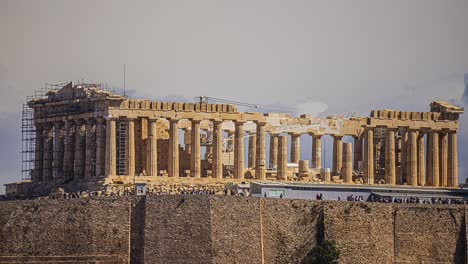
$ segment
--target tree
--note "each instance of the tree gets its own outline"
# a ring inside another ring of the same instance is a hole
[[[336,245],[335,241],[325,240],[315,246],[307,255],[303,261],[304,264],[333,264],[338,263],[340,256],[340,252]]]

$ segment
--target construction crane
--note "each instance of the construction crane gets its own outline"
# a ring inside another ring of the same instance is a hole
[[[205,96],[198,96],[200,97],[196,97],[196,102],[199,103],[211,103],[209,102],[222,103],[231,104],[241,106],[252,108],[260,108],[260,106],[258,105],[248,103],[224,99],[211,97]]]

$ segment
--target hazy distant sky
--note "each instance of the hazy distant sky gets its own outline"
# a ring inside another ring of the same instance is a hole
[[[330,113],[352,111],[367,115],[371,109],[388,108],[416,111],[427,111],[432,100],[438,99],[461,103],[463,92],[463,75],[468,72],[468,0],[409,0],[300,1],[248,0],[224,1],[220,0],[174,1],[0,1],[0,170],[0,184],[19,179],[20,157],[20,110],[25,98],[46,83],[58,83],[70,80],[84,80],[104,82],[119,89],[123,84],[122,65],[126,63],[126,82],[132,96],[154,98],[176,97],[192,101],[194,96],[204,95],[259,104],[299,108],[298,112],[322,112]],[[460,135],[460,181],[464,180],[468,170],[464,162],[468,156],[468,117],[463,117]]]

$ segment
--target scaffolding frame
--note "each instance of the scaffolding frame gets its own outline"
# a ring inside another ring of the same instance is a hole
[[[47,83],[38,90],[34,91],[32,95],[26,97],[26,101],[22,106],[21,135],[21,180],[32,180],[32,177],[36,161],[35,149],[36,139],[36,128],[34,122],[35,117],[34,113],[34,109],[29,106],[28,102],[41,99],[46,99],[50,93],[50,92],[59,90],[71,82],[53,84]],[[116,93],[115,88],[111,88],[105,83],[85,83],[83,80],[75,82],[76,85],[85,88],[96,88],[104,91]],[[94,153],[92,160],[93,171],[95,171],[96,163],[96,158]],[[73,139],[69,139],[74,143],[74,137]],[[62,171],[65,174],[70,172]],[[51,159],[54,155],[50,155]],[[68,131],[64,132],[68,134]],[[41,132],[40,136],[43,136]],[[73,87],[75,86],[72,82]]]
[[[35,166],[36,159],[35,155],[36,133],[36,128],[34,122],[34,111],[28,104],[29,101],[41,99],[45,99],[50,91],[58,90],[66,84],[46,84],[38,90],[34,91],[32,95],[26,97],[26,102],[22,106],[21,136],[21,180],[31,180],[32,176]]]
[[[374,154],[375,158],[374,162],[375,170],[375,174],[376,178],[381,179],[385,179],[385,174],[386,166],[385,159],[386,151],[385,153],[386,147],[386,136],[388,132],[387,128],[378,127],[374,129]]]
[[[126,119],[122,118],[119,118],[116,123],[116,148],[116,167],[117,165],[116,171],[117,175],[122,176],[122,175],[126,175],[126,158],[127,134],[127,130]]]

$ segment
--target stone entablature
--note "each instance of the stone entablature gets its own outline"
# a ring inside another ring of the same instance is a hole
[[[157,110],[165,111],[186,112],[193,112],[191,111],[200,112],[209,112],[232,113],[237,113],[237,109],[234,105],[224,104],[193,103],[166,102],[157,102],[146,100],[129,99],[124,101],[120,104],[120,108],[126,109]]]

